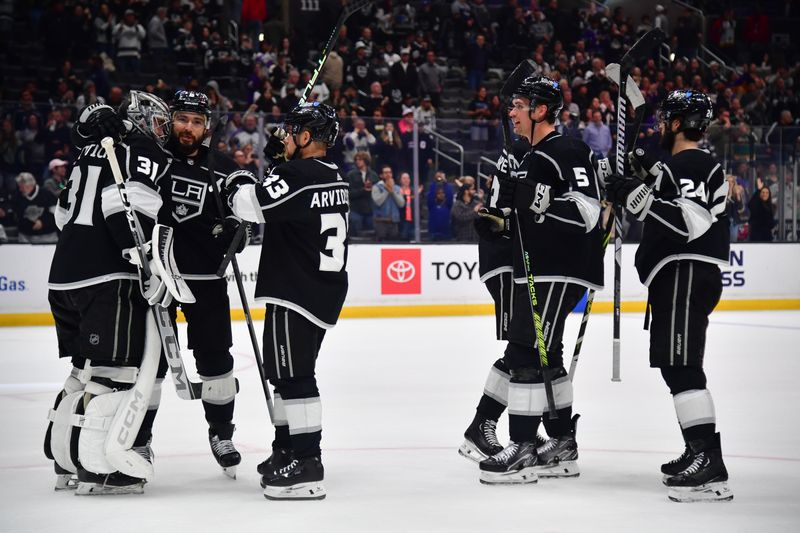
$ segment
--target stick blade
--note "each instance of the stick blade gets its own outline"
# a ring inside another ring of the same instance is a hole
[[[522,81],[527,77],[533,74],[536,70],[535,65],[532,60],[527,59],[519,63],[509,76],[501,88],[500,92],[501,98],[510,98]]]
[[[646,33],[638,40],[634,44],[622,58],[620,62],[622,70],[626,72],[642,59],[648,57],[656,47],[660,45],[665,40],[666,36],[664,32],[659,28],[654,28]]]
[[[645,100],[640,90],[631,76],[627,75],[626,92],[626,97],[633,107],[634,109],[638,109],[645,104]],[[620,84],[620,74],[621,66],[616,63],[611,63],[606,66],[605,72],[606,71],[607,78],[619,86]]]
[[[348,16],[366,7],[374,2],[374,0],[349,0],[344,6],[344,11],[346,14]]]

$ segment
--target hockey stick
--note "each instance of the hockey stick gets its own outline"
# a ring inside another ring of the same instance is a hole
[[[596,291],[590,288],[581,322],[569,370],[570,381],[574,380],[577,363],[581,352],[583,340]],[[644,115],[645,101],[640,89],[629,76],[626,82],[626,89],[625,93],[628,100],[635,109],[637,114],[634,128],[635,134],[632,145],[635,146],[639,131]],[[604,256],[614,224],[614,213],[613,206],[604,230],[602,244]],[[619,85],[620,75],[620,64],[612,63],[606,66],[606,75],[611,81]],[[626,147],[626,153],[633,147]]]
[[[530,255],[525,248],[521,221],[519,213],[515,210],[517,224],[517,237],[519,241],[523,267],[527,285],[531,311],[534,323],[539,360],[543,378],[548,407],[548,413],[551,420],[558,418],[549,366],[549,360],[546,350],[541,317],[536,308],[538,304]],[[518,65],[503,85],[500,92],[502,98],[508,101],[509,103],[514,91],[524,79],[534,73],[535,69],[531,60],[525,60]],[[512,154],[511,139],[511,133],[508,119],[506,116],[503,121],[503,133],[507,154]]]
[[[351,15],[373,3],[375,0],[349,0],[344,3],[342,11],[330,35],[311,77],[305,87],[301,95],[298,105],[306,103],[313,87],[327,60],[330,53],[333,49],[338,38],[339,32],[346,21]],[[244,235],[244,227],[240,226],[231,243],[222,262],[218,268],[217,275],[221,277],[223,276],[240,242]]]
[[[274,425],[273,405],[266,376],[263,367],[263,359],[256,334],[237,259],[234,253],[231,259],[231,264],[239,295],[243,308],[252,346],[254,351],[263,391],[271,423]],[[221,218],[225,219],[225,213],[219,188],[214,171],[213,159],[215,154],[214,142],[223,123],[221,116],[210,137],[208,157],[207,162],[209,174],[209,179],[211,183],[216,205]],[[242,220],[240,227],[251,223]]]
[[[202,383],[190,381],[188,377],[180,354],[178,340],[171,322],[167,308],[157,304],[151,306],[164,352],[173,377],[173,381],[179,398],[187,400],[200,398],[202,394]],[[122,172],[114,150],[114,142],[112,138],[106,137],[100,141],[105,151],[121,199],[128,224],[140,263],[142,272],[146,279],[150,278],[152,274],[146,255],[144,236],[132,207],[129,202]]]
[[[617,174],[624,175],[625,150],[626,146],[625,138],[626,116],[626,100],[628,76],[635,63],[641,59],[650,55],[653,50],[662,42],[665,37],[663,30],[656,28],[643,35],[620,60],[619,84],[617,114],[616,165]],[[621,381],[620,374],[620,347],[621,291],[622,228],[621,215],[616,215],[614,224],[615,234],[614,242],[615,248],[613,337],[612,356],[612,381]]]

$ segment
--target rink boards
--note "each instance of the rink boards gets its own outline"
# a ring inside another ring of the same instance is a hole
[[[349,248],[348,269],[350,286],[342,317],[348,318],[492,314],[493,308],[488,293],[479,279],[477,245],[439,245],[354,245]],[[723,295],[718,310],[757,310],[800,309],[800,277],[795,273],[800,261],[800,244],[746,244],[732,245],[728,266],[723,269]],[[47,297],[47,278],[54,245],[0,245],[0,326],[52,324]],[[633,264],[636,244],[623,245],[621,295],[623,312],[642,312],[646,301],[646,289],[639,281]],[[251,246],[238,256],[246,292],[254,317],[263,318],[263,306],[253,300],[261,246]],[[613,297],[613,253],[609,250],[605,257],[605,288],[596,294],[593,312],[611,312]],[[234,319],[243,319],[241,302],[234,282],[228,284]]]

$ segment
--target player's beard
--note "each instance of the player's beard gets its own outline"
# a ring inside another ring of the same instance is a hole
[[[188,132],[184,132],[180,135],[173,131],[173,133],[170,139],[170,148],[172,148],[184,156],[189,156],[195,153],[199,149],[203,142],[204,138],[202,137],[198,139]],[[192,143],[187,143],[189,137],[192,137]],[[182,140],[180,136],[184,136]]]
[[[665,131],[661,138],[660,143],[660,147],[671,153],[674,145],[675,141],[676,134],[671,131]]]

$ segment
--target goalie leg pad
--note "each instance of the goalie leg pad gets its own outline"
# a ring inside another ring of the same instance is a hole
[[[78,378],[80,372],[79,368],[73,366],[70,375],[67,379],[62,390],[58,394],[54,403],[54,407],[48,412],[47,418],[49,421],[45,436],[44,449],[45,456],[50,459],[55,459],[52,451],[53,445],[52,441],[53,437],[53,423],[56,417],[56,412],[63,399],[70,394],[83,391],[84,385]]]

